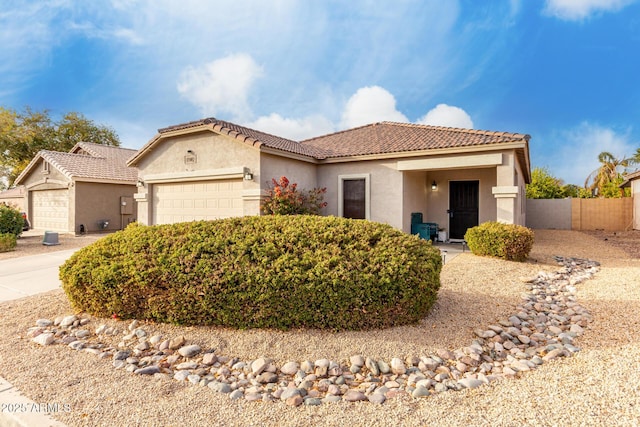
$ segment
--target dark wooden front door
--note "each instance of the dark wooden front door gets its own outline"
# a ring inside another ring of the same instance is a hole
[[[479,181],[450,181],[449,212],[450,239],[463,239],[467,229],[478,225],[479,197]]]
[[[360,219],[366,219],[366,211],[365,188],[366,186],[365,179],[348,179],[343,181],[343,215],[345,218]]]

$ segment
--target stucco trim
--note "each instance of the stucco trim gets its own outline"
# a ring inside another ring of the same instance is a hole
[[[444,170],[456,168],[472,168],[494,166],[502,165],[503,161],[503,157],[501,153],[491,153],[487,154],[467,155],[452,156],[433,158],[397,161],[397,169],[400,171],[423,170]]]
[[[141,177],[144,182],[152,184],[156,183],[171,182],[197,181],[205,179],[214,180],[230,179],[239,178],[243,178],[246,167],[242,166],[238,167],[192,171],[186,171],[155,174],[145,175]]]
[[[30,190],[38,186],[45,184],[50,184],[61,185],[60,189],[65,189],[69,188],[69,185],[72,184],[70,181],[64,181],[52,179],[45,177],[45,178],[29,184],[25,186],[27,190]]]
[[[492,193],[495,198],[516,198],[519,193],[519,188],[516,186],[497,186],[492,188]]]
[[[242,193],[242,199],[246,201],[262,200],[263,194],[262,190],[258,189],[251,189],[249,190],[243,190]]]

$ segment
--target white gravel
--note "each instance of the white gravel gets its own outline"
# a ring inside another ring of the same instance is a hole
[[[518,278],[556,269],[552,255],[586,257],[602,262],[602,268],[595,278],[578,286],[578,300],[596,319],[577,343],[583,350],[572,357],[551,362],[514,380],[504,380],[471,390],[445,393],[418,400],[406,397],[391,399],[382,405],[344,402],[313,407],[289,407],[281,403],[233,401],[206,388],[181,385],[174,381],[135,376],[124,371],[113,369],[110,362],[60,346],[41,348],[23,336],[38,318],[70,314],[71,310],[61,291],[0,304],[0,374],[36,402],[68,404],[72,411],[54,413],[53,417],[71,426],[108,426],[115,425],[146,426],[243,426],[356,425],[360,426],[489,425],[637,425],[640,416],[640,260],[634,259],[598,238],[577,232],[538,230],[530,263],[515,263],[463,254],[448,263],[443,270],[439,300],[431,314],[418,325],[380,331],[334,334],[318,331],[237,331],[208,328],[180,328],[168,325],[144,325],[148,329],[170,336],[184,335],[189,342],[216,348],[218,353],[248,360],[266,356],[280,362],[324,358],[342,361],[355,353],[384,359],[427,354],[439,348],[453,349],[471,344],[474,329],[511,314],[525,289]],[[94,322],[115,324],[119,322],[99,319]]]

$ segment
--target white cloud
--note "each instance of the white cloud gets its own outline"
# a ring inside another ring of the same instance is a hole
[[[474,126],[471,117],[461,108],[444,104],[438,104],[438,105],[417,121],[417,123],[430,125],[452,127],[473,129]]]
[[[249,54],[240,53],[230,55],[213,61],[198,67],[190,66],[183,70],[177,85],[178,92],[189,101],[200,109],[204,116],[215,115],[225,112],[233,115],[233,120],[243,121],[251,117],[251,110],[248,103],[249,92],[255,80],[262,75],[263,70]]]
[[[628,134],[621,134],[610,128],[584,122],[574,128],[560,132],[552,137],[555,141],[546,141],[545,147],[556,146],[558,150],[551,150],[543,155],[545,164],[534,164],[533,166],[549,167],[553,175],[562,179],[567,183],[582,186],[589,174],[599,167],[598,156],[603,151],[609,152],[617,158],[622,158],[630,156],[635,152],[635,144],[631,141]]]
[[[335,128],[334,124],[327,118],[321,115],[312,115],[299,119],[285,118],[275,112],[267,116],[263,116],[252,122],[246,124],[246,126],[282,137],[298,141],[334,132]]]
[[[574,21],[580,21],[588,18],[594,14],[605,12],[616,12],[635,1],[633,0],[547,0],[545,6],[543,13],[563,20]]]
[[[396,101],[394,96],[385,89],[378,86],[362,87],[349,99],[343,112],[341,127],[346,128],[352,128],[376,122],[383,121],[408,122],[407,117],[396,109]]]

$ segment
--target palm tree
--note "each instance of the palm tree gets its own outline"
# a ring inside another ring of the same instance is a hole
[[[585,188],[593,192],[597,189],[597,193],[601,194],[604,187],[609,184],[618,180],[621,176],[621,169],[627,167],[634,162],[635,155],[633,158],[623,158],[619,159],[609,152],[604,151],[598,155],[598,159],[601,164],[601,166],[590,174],[585,181]],[[640,148],[636,154],[636,155],[640,155]]]

